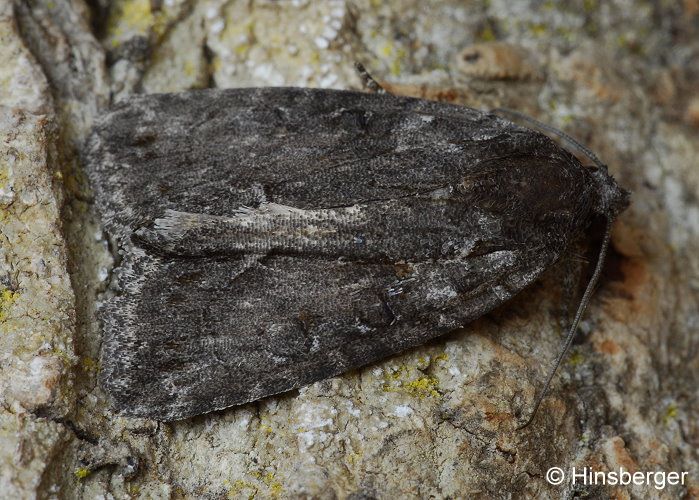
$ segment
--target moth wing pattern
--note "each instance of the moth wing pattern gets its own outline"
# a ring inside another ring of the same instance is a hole
[[[107,230],[116,239],[123,257],[112,279],[112,294],[99,313],[104,326],[101,381],[119,410],[128,415],[175,420],[259,399],[345,372],[422,343],[461,326],[493,309],[533,282],[563,252],[589,221],[594,192],[586,172],[574,158],[543,135],[469,108],[406,98],[341,91],[276,88],[197,91],[135,97],[118,105],[98,123],[85,148],[86,165]]]

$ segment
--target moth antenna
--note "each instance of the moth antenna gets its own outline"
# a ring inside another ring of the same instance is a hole
[[[563,346],[558,355],[553,368],[549,373],[543,388],[536,400],[531,413],[525,423],[517,427],[516,430],[520,430],[528,426],[533,420],[548,390],[552,380],[563,359],[567,353],[573,340],[580,321],[588,305],[595,287],[599,280],[602,270],[610,241],[612,219],[608,217],[603,240],[595,269],[593,274],[587,286],[577,310],[574,321],[567,333]]]
[[[576,148],[583,153],[599,168],[606,169],[606,167],[591,150],[569,135],[558,129],[533,118],[523,113],[506,108],[496,108],[492,112],[508,115],[522,120],[556,136],[560,139],[568,143],[568,145]]]
[[[385,94],[388,92],[378,83],[374,79],[360,62],[355,62],[354,65],[360,79],[361,79],[363,87],[373,93],[381,94]]]

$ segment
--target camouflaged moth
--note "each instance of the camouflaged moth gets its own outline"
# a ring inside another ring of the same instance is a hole
[[[127,415],[170,421],[249,402],[331,377],[410,348],[466,324],[498,306],[532,283],[568,249],[596,216],[611,223],[628,204],[628,195],[602,167],[584,167],[575,157],[546,136],[495,115],[460,106],[377,93],[296,88],[254,88],[135,96],[118,104],[98,121],[85,147],[87,170],[106,229],[119,247],[120,259],[100,314],[104,329],[101,381],[117,409]],[[599,274],[609,238],[607,229],[600,261],[581,305],[570,338]]]

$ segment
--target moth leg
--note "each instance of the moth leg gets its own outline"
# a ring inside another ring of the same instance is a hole
[[[387,93],[385,89],[381,85],[377,83],[374,79],[360,62],[355,62],[355,68],[362,83],[363,87],[372,93],[383,94]]]

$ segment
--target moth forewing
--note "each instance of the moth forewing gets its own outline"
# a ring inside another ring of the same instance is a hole
[[[262,398],[333,376],[423,343],[487,313],[536,280],[584,230],[610,192],[612,179],[600,180],[547,137],[493,115],[464,107],[402,97],[315,89],[267,88],[196,91],[135,97],[120,103],[100,120],[85,147],[86,166],[106,228],[116,239],[123,255],[120,272],[113,275],[114,296],[105,301],[100,314],[104,329],[101,381],[118,409],[128,415],[175,420]]]

